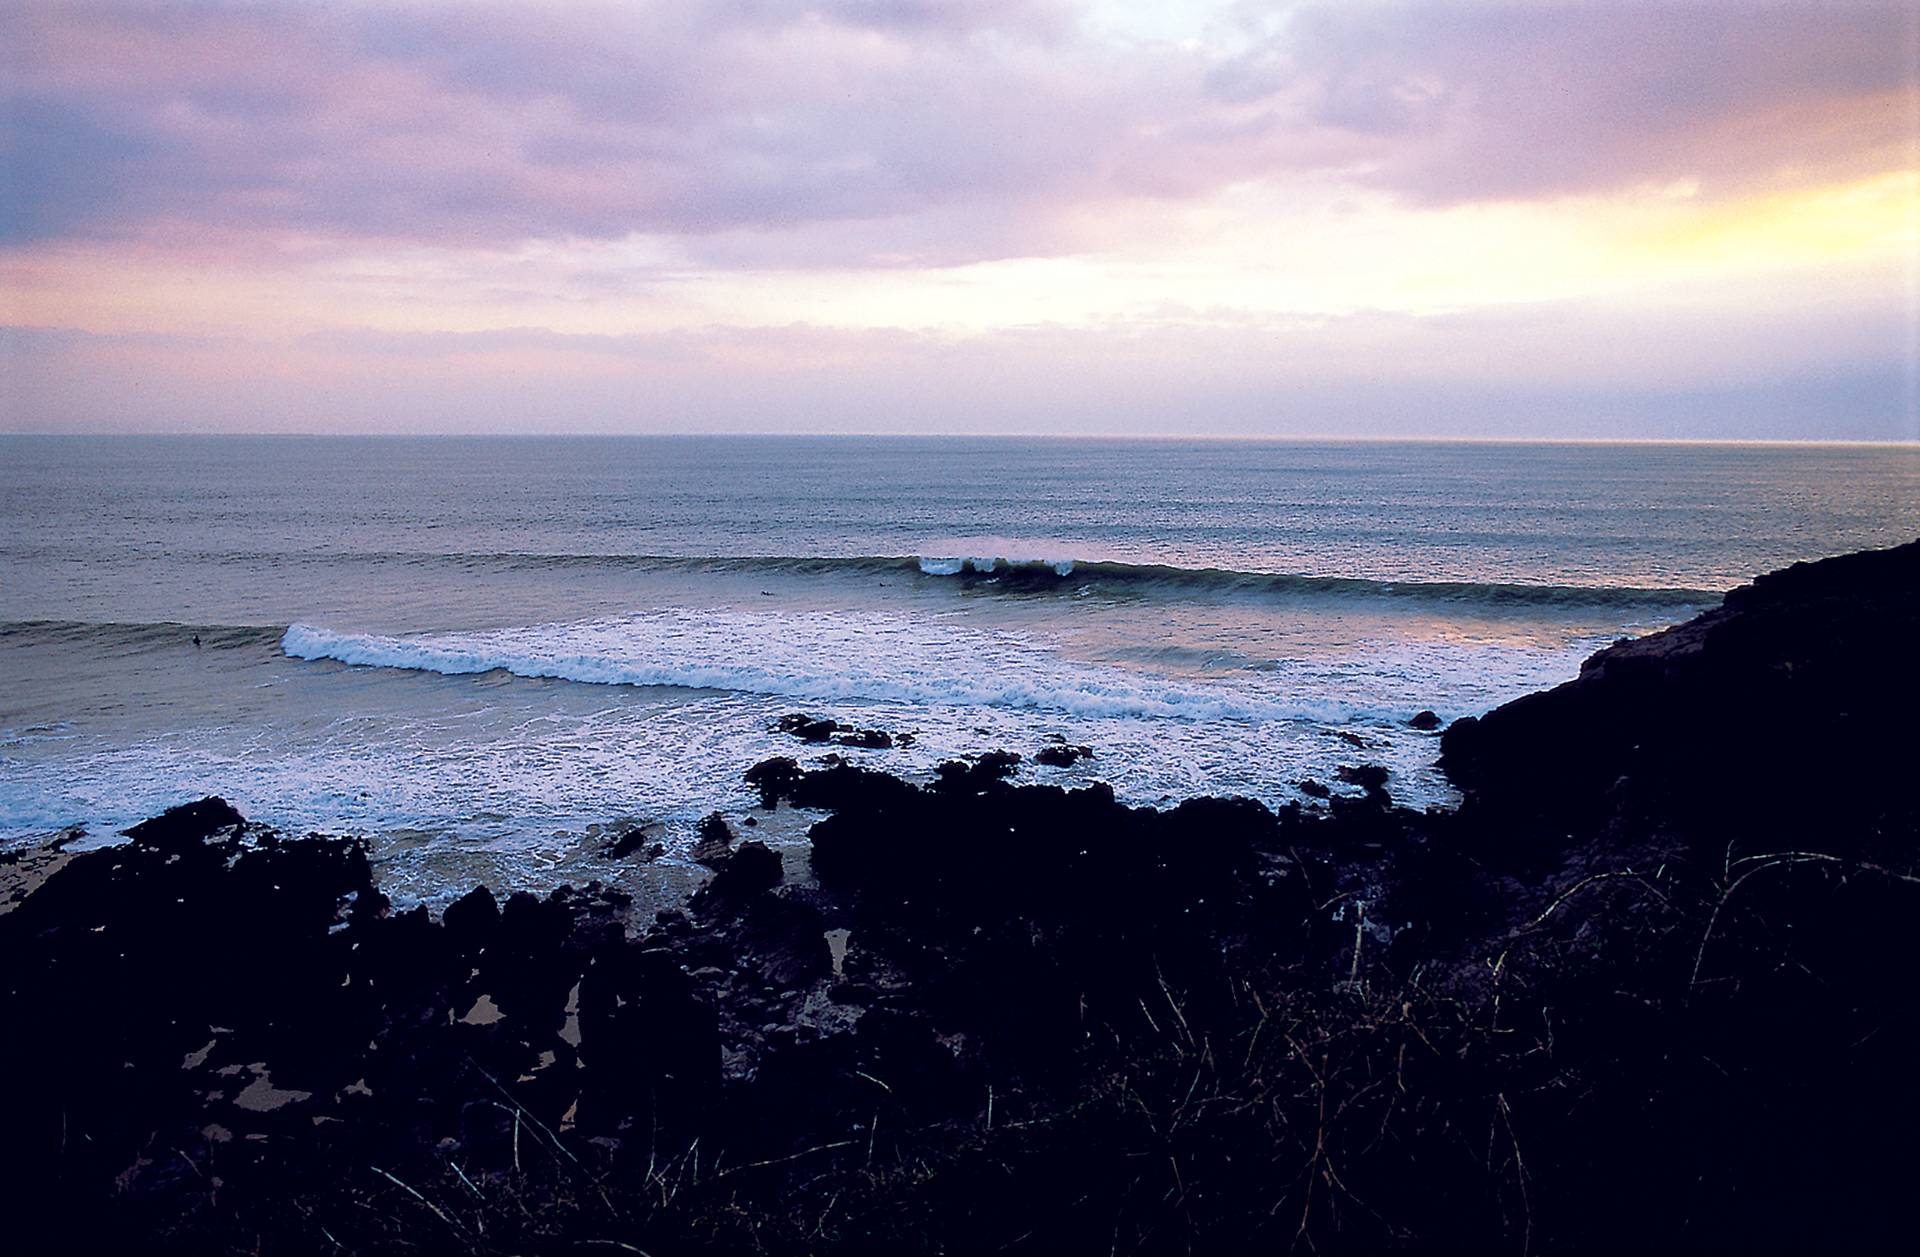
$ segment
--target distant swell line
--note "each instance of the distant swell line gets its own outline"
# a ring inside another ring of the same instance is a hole
[[[1451,602],[1527,606],[1692,606],[1720,600],[1720,593],[1686,588],[1585,586],[1483,582],[1402,581],[1109,562],[1076,562],[1071,560],[921,559],[911,561],[926,575],[955,577],[975,583],[995,581],[1018,587],[1101,585],[1209,589],[1277,595],[1420,599]]]
[[[975,591],[1029,593],[1088,589],[1142,597],[1216,594],[1281,599],[1329,598],[1416,601],[1509,608],[1630,607],[1689,609],[1718,604],[1723,592],[1683,587],[1574,585],[1541,583],[1387,579],[1111,561],[932,554],[915,556],[637,555],[497,551],[464,553],[382,552],[343,554],[219,556],[280,562],[383,562],[474,570],[624,570],[670,572],[729,572],[907,581],[951,581]]]
[[[123,647],[160,646],[200,646],[212,649],[270,644],[278,640],[283,632],[279,626],[258,626],[199,624],[171,621],[137,622],[36,619],[0,622],[0,639],[25,639],[37,642],[103,643]]]

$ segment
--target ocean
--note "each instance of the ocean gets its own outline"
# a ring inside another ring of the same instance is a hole
[[[526,888],[651,876],[604,853],[612,836],[642,826],[666,848],[656,868],[683,867],[699,818],[751,804],[741,774],[763,757],[835,754],[909,775],[956,756],[1003,748],[1025,755],[1018,780],[1110,784],[1124,801],[1158,805],[1205,793],[1313,803],[1303,780],[1334,786],[1341,766],[1384,764],[1397,801],[1445,807],[1453,798],[1434,766],[1439,737],[1407,724],[1423,708],[1453,720],[1571,677],[1599,646],[1689,617],[1756,572],[1920,535],[1920,448],[1857,446],[855,438],[0,438],[0,845],[83,826],[90,844],[168,806],[213,793],[286,830],[365,834],[398,896],[431,900],[479,881]],[[913,737],[893,750],[806,745],[771,726],[794,710]],[[1034,764],[1033,752],[1062,739],[1095,752],[1066,768]]]

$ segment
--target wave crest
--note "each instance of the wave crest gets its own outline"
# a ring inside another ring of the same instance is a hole
[[[1355,718],[1354,709],[1332,702],[1297,702],[1249,691],[1244,674],[1229,685],[1190,684],[1062,658],[1007,634],[920,626],[909,620],[880,616],[847,617],[818,613],[671,612],[480,633],[402,636],[349,633],[296,623],[283,634],[282,650],[292,658],[459,675],[504,671],[513,675],[593,684],[720,690],[816,701],[858,701],[950,707],[998,707],[1057,712],[1086,717],[1145,717],[1203,721],[1303,720],[1342,722]]]

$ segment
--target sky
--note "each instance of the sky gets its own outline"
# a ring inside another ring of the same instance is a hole
[[[0,0],[0,432],[863,432],[1920,440],[1920,5],[1759,0],[1425,3],[1096,0],[643,0],[622,4],[106,3]]]

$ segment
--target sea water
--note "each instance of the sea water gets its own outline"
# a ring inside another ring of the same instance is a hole
[[[742,772],[765,756],[837,754],[898,773],[926,774],[941,760],[1000,747],[1025,754],[1019,780],[1110,784],[1125,802],[1161,805],[1200,793],[1246,795],[1280,806],[1360,762],[1386,765],[1395,799],[1417,807],[1451,803],[1432,735],[1406,723],[1425,708],[1450,721],[1566,679],[1601,645],[1688,618],[1758,571],[1920,535],[1920,451],[1912,447],[863,438],[0,438],[0,844],[83,826],[93,842],[170,805],[217,792],[250,816],[285,828],[367,834],[393,888],[428,899],[478,879],[534,888],[608,874],[607,834],[645,823],[678,862],[701,815],[750,803]],[[771,727],[790,710],[914,736],[890,751],[804,745]],[[1065,769],[1034,765],[1032,752],[1063,739],[1095,754]]]

